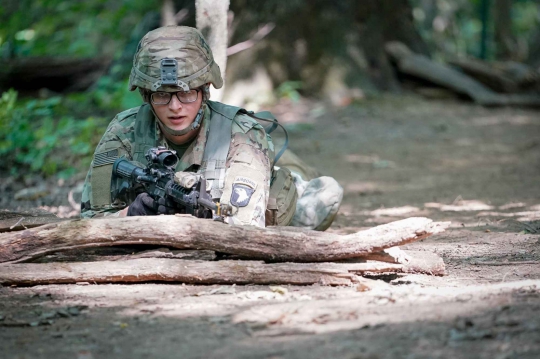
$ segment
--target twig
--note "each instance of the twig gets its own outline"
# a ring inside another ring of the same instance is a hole
[[[21,217],[15,224],[10,227],[10,231],[11,230],[20,224],[25,218],[26,217]],[[26,230],[27,228],[27,227],[23,225],[22,225]]]
[[[540,264],[540,261],[518,261],[502,262],[498,262],[490,261],[488,262],[473,262],[470,264],[475,265],[498,266],[515,265]]]
[[[174,19],[177,25],[181,23],[187,18],[189,14],[189,10],[184,8],[179,11],[174,15]]]
[[[232,55],[250,48],[254,46],[258,42],[268,35],[275,27],[275,23],[268,23],[263,26],[253,35],[251,39],[239,43],[227,48],[227,57]]]

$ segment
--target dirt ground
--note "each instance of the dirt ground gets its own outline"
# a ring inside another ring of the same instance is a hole
[[[466,102],[425,100],[414,96],[386,96],[334,110],[317,103],[301,103],[281,116],[290,127],[291,147],[303,160],[338,180],[346,190],[343,204],[330,232],[347,233],[411,216],[423,216],[453,223],[447,231],[403,248],[439,253],[447,265],[447,276],[395,275],[372,277],[378,280],[374,290],[362,292],[353,287],[289,286],[272,290],[269,286],[199,286],[155,283],[132,285],[60,285],[0,288],[0,358],[268,358],[540,358],[540,115],[538,111],[512,108],[484,108]],[[28,184],[3,179],[1,208],[25,208],[41,205],[70,207],[66,194],[72,189],[77,202],[77,182],[48,184],[50,195],[37,200],[13,201],[13,194]]]

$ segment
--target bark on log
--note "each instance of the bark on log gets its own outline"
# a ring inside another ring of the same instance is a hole
[[[368,261],[364,263],[276,263],[266,264],[261,261],[196,261],[175,259],[146,258],[121,261],[113,261],[66,263],[39,263],[5,264],[0,265],[0,285],[30,285],[75,283],[79,282],[100,283],[174,282],[196,284],[281,284],[308,285],[317,283],[324,285],[351,285],[363,280],[357,276],[367,273],[398,273],[406,271],[406,265]]]
[[[351,259],[338,262],[341,263],[360,263],[363,261],[372,261],[400,264],[403,266],[400,271],[404,273],[415,273],[442,276],[446,274],[444,260],[436,254],[424,251],[413,251],[407,250],[405,251],[399,251],[403,254],[401,256],[397,256],[383,252],[372,253],[360,259]]]
[[[390,223],[348,235],[340,235],[322,232],[304,230],[292,227],[272,227],[264,229],[250,226],[234,226],[184,215],[173,216],[134,217],[107,219],[77,220],[52,224],[16,232],[0,233],[0,262],[19,262],[39,257],[49,253],[72,249],[119,245],[146,244],[173,247],[181,249],[205,249],[244,256],[255,259],[276,261],[319,262],[360,257],[392,247],[416,241],[445,230],[450,222],[434,222],[428,218],[414,217]]]
[[[146,250],[141,250],[141,246],[119,246],[117,247],[102,247],[86,249],[79,249],[49,254],[34,261],[36,263],[81,262],[112,261],[117,261],[144,258],[161,258],[191,260],[201,260],[212,261],[217,259],[215,251],[205,250],[171,250],[168,248],[158,248]]]

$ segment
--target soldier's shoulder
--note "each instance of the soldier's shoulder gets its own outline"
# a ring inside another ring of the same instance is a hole
[[[246,133],[252,129],[265,131],[263,127],[257,120],[250,116],[246,114],[238,112],[236,116],[234,117],[233,122],[233,133],[237,132],[241,132]]]
[[[140,108],[140,106],[139,106],[124,111],[117,114],[113,120],[112,122],[119,123],[127,122],[131,122],[135,121],[136,117],[137,114]]]
[[[136,107],[122,112],[116,115],[113,119],[109,124],[105,134],[110,133],[117,135],[121,137],[125,137],[128,133],[133,132],[135,124],[138,111],[140,107]]]

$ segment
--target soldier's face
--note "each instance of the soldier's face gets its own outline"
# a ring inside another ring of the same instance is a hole
[[[155,112],[163,124],[172,129],[177,131],[185,129],[193,123],[200,108],[202,103],[202,94],[199,90],[198,96],[196,102],[186,103],[181,103],[176,95],[171,96],[170,102],[166,105],[160,105],[152,104]]]

